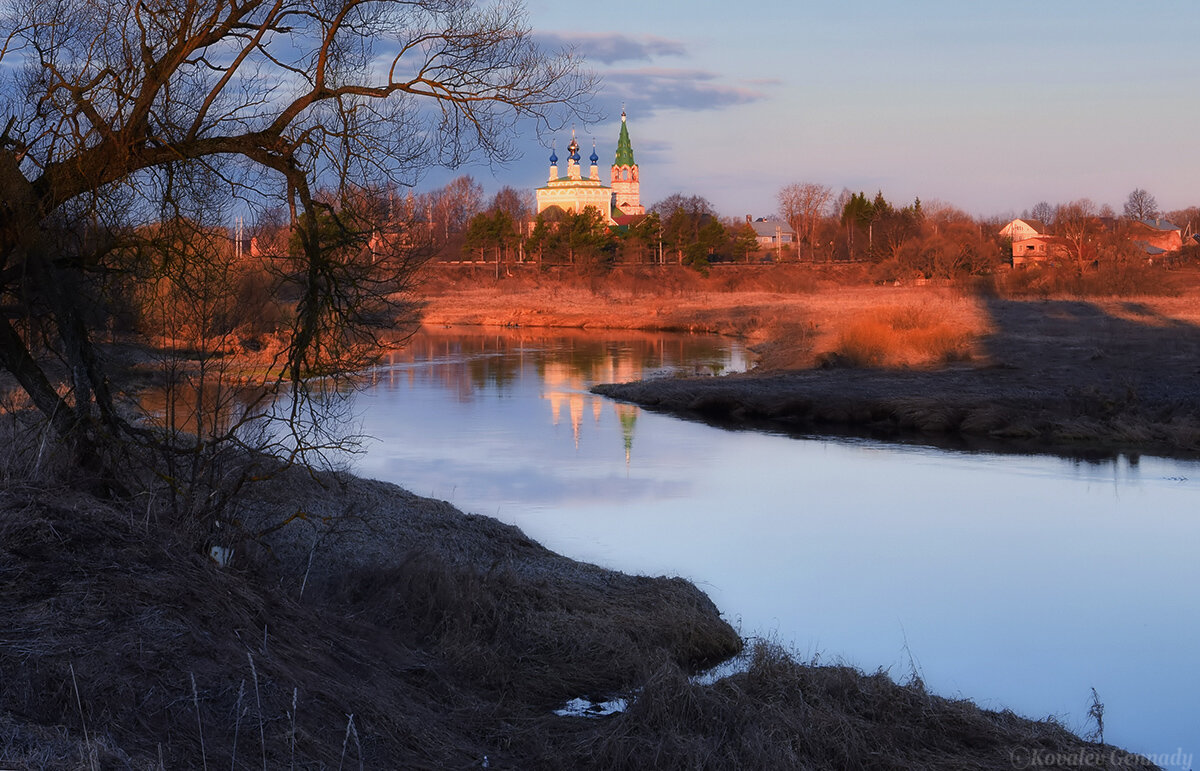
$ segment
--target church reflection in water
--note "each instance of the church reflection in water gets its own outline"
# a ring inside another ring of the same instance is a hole
[[[589,393],[589,388],[598,383],[699,374],[712,375],[745,369],[746,363],[740,351],[732,351],[729,341],[711,337],[665,333],[613,332],[552,329],[458,327],[421,330],[371,374],[371,386],[410,387],[419,382],[436,385],[462,403],[490,397],[502,399],[528,389],[539,389],[540,398],[549,404],[552,424],[569,426],[576,450],[590,423],[599,427],[606,413],[616,418],[623,439],[626,462],[630,462],[639,408]]]
[[[593,373],[590,377],[559,363],[550,363],[545,368],[543,397],[550,402],[553,425],[559,426],[563,418],[564,407],[569,418],[576,448],[578,448],[585,414],[590,409],[595,425],[601,422],[606,402],[616,416],[621,428],[624,443],[626,464],[630,462],[634,434],[639,408],[632,404],[616,402],[587,392],[590,385],[600,382],[622,382],[641,379],[643,370],[630,357],[612,362],[609,376]]]

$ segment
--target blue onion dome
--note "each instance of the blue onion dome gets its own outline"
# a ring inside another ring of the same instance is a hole
[[[555,150],[552,147],[552,152],[549,160],[551,164],[558,164],[558,158]]]
[[[595,145],[593,145],[593,151],[589,159],[592,165],[596,165],[599,161],[599,157],[596,152]]]

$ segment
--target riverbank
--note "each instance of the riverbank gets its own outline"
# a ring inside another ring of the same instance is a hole
[[[379,482],[294,469],[249,489],[236,514],[258,538],[232,544],[233,559],[224,567],[200,555],[151,501],[109,502],[43,479],[9,480],[0,494],[0,670],[0,766],[37,768],[322,767],[407,768],[831,768],[1012,769],[1034,757],[1049,768],[1153,767],[1142,759],[1078,739],[1053,721],[1035,721],[930,694],[915,676],[900,684],[884,673],[865,674],[847,667],[805,665],[771,644],[753,644],[735,674],[713,682],[694,673],[737,652],[743,643],[702,593],[681,579],[626,576],[549,553],[512,527]],[[576,699],[575,706],[618,699],[614,715],[578,716],[561,709]]]
[[[0,458],[0,671],[0,767],[68,767],[334,767],[489,768],[1048,768],[1153,767],[1109,747],[1084,742],[1051,721],[1035,721],[930,694],[918,679],[805,664],[771,644],[750,644],[741,670],[716,682],[694,679],[695,673],[744,646],[705,594],[680,579],[626,576],[553,555],[514,528],[387,485],[340,474],[291,471],[246,489],[237,502],[237,529],[258,537],[210,543],[186,536],[188,525],[170,519],[160,495],[117,501],[93,497],[79,471],[45,457],[35,435],[32,451]],[[777,344],[774,354],[824,362],[819,373],[858,372],[836,357],[870,349],[871,336],[842,336],[814,308],[855,321],[854,289],[694,293],[686,288],[641,294],[668,324],[721,307],[726,332]],[[948,318],[977,318],[977,306],[948,289],[872,287],[864,295],[871,322],[901,334],[916,357],[941,349],[952,370],[981,366],[976,335],[964,355],[960,337],[938,328]],[[648,319],[634,299],[609,287],[577,302]],[[602,718],[555,713],[575,700],[623,700],[623,710]],[[443,311],[442,324],[491,295],[496,309],[525,310],[508,285],[483,291],[458,311]],[[565,287],[543,315],[583,313]],[[203,555],[212,544],[235,549],[225,568]],[[938,313],[912,311],[940,297]],[[810,330],[792,340],[770,330]],[[776,303],[797,305],[793,315],[778,315]],[[822,341],[857,344],[825,352]],[[734,381],[706,378],[675,385]]]
[[[852,433],[962,447],[1066,454],[1147,453],[1184,457],[1200,455],[1200,389],[1194,384],[1200,361],[1200,279],[1177,274],[1168,295],[1125,298],[1010,297],[992,285],[969,287],[845,285],[840,279],[798,273],[778,287],[765,286],[762,274],[708,281],[687,276],[671,278],[653,292],[648,276],[619,281],[596,290],[546,279],[491,282],[432,294],[426,317],[429,322],[695,331],[735,336],[748,342],[760,359],[749,375],[601,385],[596,392],[678,415],[722,424],[803,433]]]

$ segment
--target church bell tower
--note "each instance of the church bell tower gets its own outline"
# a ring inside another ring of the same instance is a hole
[[[626,113],[623,108],[621,116],[621,125],[614,163],[611,172],[611,186],[613,190],[613,207],[626,215],[645,215],[645,209],[640,202],[640,186],[638,165],[635,160],[627,127]]]

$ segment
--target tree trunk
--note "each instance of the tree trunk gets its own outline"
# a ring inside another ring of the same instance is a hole
[[[58,393],[30,354],[25,343],[7,318],[0,317],[0,366],[12,373],[18,382],[30,397],[36,407],[51,423],[61,436],[71,432],[75,422],[70,406]]]

